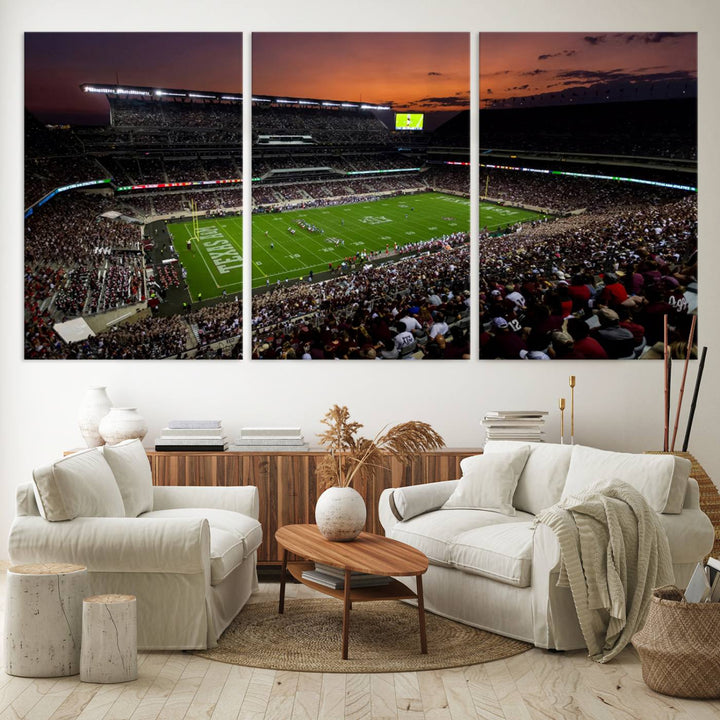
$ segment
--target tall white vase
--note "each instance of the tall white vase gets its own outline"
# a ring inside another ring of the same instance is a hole
[[[109,412],[101,421],[99,427],[100,434],[107,444],[113,445],[126,440],[137,438],[141,440],[145,437],[148,427],[144,418],[138,413],[136,408],[131,408],[127,407],[123,408],[113,407]]]
[[[319,530],[324,537],[332,541],[350,541],[357,537],[364,528],[366,519],[366,509],[364,501],[361,495],[351,487],[340,487],[334,486],[324,491],[317,500],[315,511],[315,519]]]
[[[98,428],[100,421],[109,411],[113,404],[107,394],[105,385],[96,387],[90,387],[86,392],[81,406],[78,413],[78,422],[81,434],[88,447],[97,447],[106,443],[100,434]]]

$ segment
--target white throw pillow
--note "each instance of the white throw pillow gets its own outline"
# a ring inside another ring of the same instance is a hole
[[[50,465],[35,469],[33,473],[37,503],[42,516],[49,521],[57,521],[70,520],[76,517],[123,517],[125,513],[122,496],[109,465],[103,456],[96,448],[78,452],[58,460]]]
[[[529,447],[526,445],[511,452],[472,456],[461,461],[462,476],[456,489],[442,507],[444,509],[478,509],[496,512],[511,516],[516,514],[512,504],[512,500],[518,480],[529,454]]]
[[[607,451],[575,444],[572,454],[567,479],[562,498],[578,494],[600,480],[622,480],[640,492],[651,507],[658,513],[677,514],[681,512],[690,471],[692,466],[688,459],[667,455],[638,454]]]
[[[526,463],[520,475],[512,504],[518,510],[537,515],[542,510],[555,504],[560,500],[566,481],[573,446],[553,443],[523,443],[516,441],[487,441],[484,447],[483,454],[490,454],[506,452],[522,447],[529,447],[530,452]]]
[[[124,505],[126,517],[136,517],[145,512],[153,511],[153,501],[152,473],[146,452],[139,439],[132,439],[111,446],[105,445],[102,450],[104,456],[112,471],[120,491]]]

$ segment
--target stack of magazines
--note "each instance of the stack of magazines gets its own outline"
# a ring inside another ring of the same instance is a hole
[[[716,602],[720,602],[720,560],[716,559],[712,557],[708,557],[706,564],[698,563],[684,593],[685,601],[689,603]]]
[[[155,451],[224,451],[228,449],[228,440],[224,433],[221,421],[217,420],[173,420],[168,423],[168,427],[164,428],[161,437],[155,439]]]
[[[543,428],[547,411],[525,410],[487,411],[482,421],[486,431],[486,440],[505,440],[529,442],[542,442]]]
[[[344,589],[345,570],[343,569],[315,562],[315,570],[305,570],[302,574],[303,579],[334,589]],[[357,572],[351,572],[351,588],[372,587],[386,585],[390,582],[391,578],[387,576],[375,575]]]

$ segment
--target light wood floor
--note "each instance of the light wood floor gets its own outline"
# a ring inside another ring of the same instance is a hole
[[[186,720],[200,718],[207,720],[311,720],[469,720],[482,717],[493,720],[566,719],[710,720],[720,718],[720,702],[689,701],[666,697],[650,691],[642,681],[639,659],[633,649],[627,649],[613,662],[600,666],[588,660],[582,652],[554,654],[536,649],[502,661],[447,670],[388,674],[326,674],[286,672],[240,667],[210,661],[183,653],[142,653],[139,657],[139,680],[129,684],[103,685],[80,683],[78,676],[54,679],[16,678],[0,672],[0,719],[57,720]],[[251,601],[276,600],[278,585],[264,584]],[[4,610],[6,565],[0,567],[0,616]],[[288,597],[314,594],[302,585],[288,586]]]

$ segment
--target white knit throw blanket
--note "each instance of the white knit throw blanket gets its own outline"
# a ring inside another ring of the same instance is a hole
[[[647,617],[653,589],[674,582],[671,556],[667,537],[656,513],[636,490],[623,481],[598,482],[583,493],[568,498],[538,514],[535,521],[551,528],[557,537],[561,552],[561,567],[557,586],[570,587],[581,628],[591,659],[601,663],[607,662],[617,655],[643,626]]]

